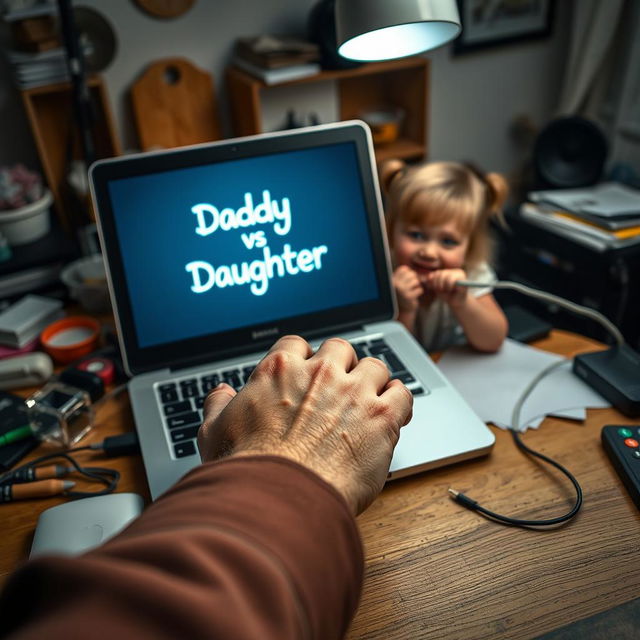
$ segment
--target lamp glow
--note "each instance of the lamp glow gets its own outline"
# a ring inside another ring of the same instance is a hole
[[[406,57],[434,49],[454,39],[462,30],[455,0],[336,0],[336,30],[339,54],[346,58],[365,62]]]

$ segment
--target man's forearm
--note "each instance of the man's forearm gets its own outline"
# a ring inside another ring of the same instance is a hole
[[[44,558],[28,564],[11,578],[0,601],[1,626],[14,638],[74,637],[160,639],[197,637],[270,638],[342,638],[359,602],[364,559],[356,524],[343,498],[319,477],[290,460],[265,456],[231,459],[199,466],[147,509],[143,515],[118,536],[96,550],[77,558]]]

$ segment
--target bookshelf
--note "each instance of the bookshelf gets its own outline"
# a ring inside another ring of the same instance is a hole
[[[429,96],[429,61],[420,57],[366,64],[352,69],[322,71],[317,74],[269,86],[263,81],[236,67],[230,66],[226,73],[227,88],[235,136],[241,136],[262,133],[261,102],[265,92],[275,86],[299,86],[301,90],[311,83],[334,81],[337,87],[339,120],[357,119],[364,110],[372,109],[400,107],[405,113],[399,137],[393,142],[376,145],[376,158],[378,162],[390,158],[399,158],[407,160],[419,160],[427,155],[428,143],[427,108]]]

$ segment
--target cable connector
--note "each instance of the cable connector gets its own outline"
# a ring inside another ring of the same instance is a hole
[[[106,437],[102,442],[89,445],[90,449],[97,450],[102,450],[106,456],[111,457],[126,455],[133,455],[141,452],[138,439],[136,432],[133,431],[122,435]]]
[[[447,488],[451,498],[455,501],[469,509],[473,510],[477,510],[478,502],[468,497],[464,494],[452,488]]]

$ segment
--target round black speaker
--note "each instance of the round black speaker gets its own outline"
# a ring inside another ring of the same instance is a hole
[[[568,116],[553,120],[539,133],[534,146],[534,165],[542,187],[573,188],[588,186],[597,183],[601,177],[608,150],[606,138],[598,126],[590,120],[577,116]]]

